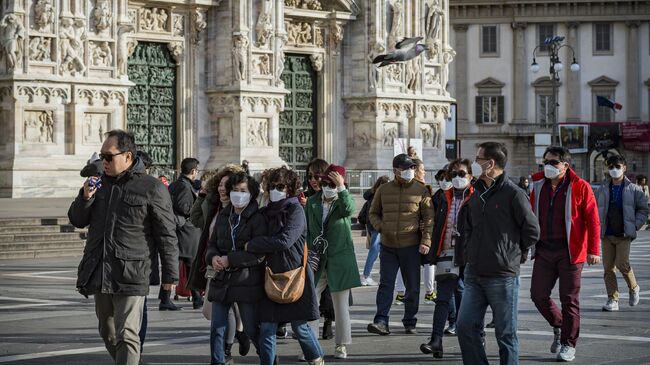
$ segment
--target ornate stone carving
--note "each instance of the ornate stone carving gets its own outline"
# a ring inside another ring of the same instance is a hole
[[[392,20],[391,27],[388,38],[388,51],[394,51],[398,38],[402,37],[403,32],[402,21],[403,17],[402,15],[403,9],[403,5],[402,0],[388,0],[392,11]]]
[[[316,47],[323,48],[324,46],[324,40],[323,33],[323,29],[319,28],[315,28],[315,39],[314,44]]]
[[[425,74],[425,81],[427,86],[440,86],[440,74],[438,71],[437,73],[435,69],[429,69]]]
[[[369,52],[367,58],[369,66],[368,67],[369,72],[368,76],[369,80],[369,87],[374,90],[377,86],[377,84],[381,70],[374,65],[373,62],[374,58],[381,54],[385,53],[385,46],[383,40],[377,40],[369,43]]]
[[[144,8],[140,9],[139,14],[139,18],[138,22],[140,29],[146,31],[163,32],[167,30],[168,17],[168,12],[164,9],[160,9],[155,7],[153,8]]]
[[[54,139],[54,122],[53,111],[25,111],[25,117],[23,125],[23,143],[53,143]]]
[[[429,59],[433,59],[437,54],[440,48],[441,34],[444,13],[442,9],[441,0],[431,0],[426,3],[427,11],[425,25],[425,43],[428,47],[427,55]]]
[[[173,14],[173,22],[172,20],[173,25],[172,30],[173,28],[173,35],[176,36],[184,36],[184,21],[185,19],[183,15],[179,15],[175,14],[174,16]]]
[[[127,16],[129,20],[128,23],[135,26],[136,23],[137,25],[137,9],[130,8],[127,12]]]
[[[263,54],[261,55],[260,55],[256,63],[256,70],[258,75],[264,75],[266,76],[271,74],[271,71],[270,58],[268,54]]]
[[[420,86],[420,67],[419,60],[421,59],[416,57],[405,64],[406,70],[406,88],[414,92],[418,90]]]
[[[455,50],[449,46],[445,46],[445,50],[443,53],[443,68],[444,76],[443,80],[446,82],[450,81],[449,80],[449,65],[453,60],[456,54]]]
[[[83,43],[86,39],[85,26],[85,21],[79,19],[74,22],[75,27],[73,27],[73,20],[70,18],[62,18],[59,31],[59,44],[60,74],[70,74],[74,76],[82,74],[85,70],[84,60],[84,50]]]
[[[423,146],[427,147],[431,147],[436,148],[440,150],[442,142],[441,143],[440,124],[438,123],[422,123],[420,126],[421,135],[423,142]]]
[[[109,106],[112,101],[117,101],[120,105],[124,105],[127,101],[127,97],[125,92],[118,90],[102,89],[80,88],[76,88],[76,99],[79,101],[84,100],[90,105],[94,105],[98,102],[105,106]]]
[[[51,32],[51,26],[54,21],[54,9],[52,4],[52,0],[37,0],[34,6],[34,23],[33,28],[38,31],[43,32]]]
[[[104,138],[104,133],[108,131],[108,125],[109,113],[85,113],[83,125],[83,144],[101,144]]]
[[[275,42],[276,42],[275,73],[274,78],[275,76],[274,84],[279,87],[284,87],[284,83],[281,78],[282,73],[284,69],[285,55],[284,50],[284,46],[287,41],[286,35],[283,33],[276,33]]]
[[[110,43],[106,41],[97,42],[91,41],[89,44],[89,50],[91,58],[90,58],[92,66],[107,67],[111,67],[113,64],[113,58],[112,49]]]
[[[237,111],[242,111],[240,103],[240,96],[212,96],[208,105],[208,112],[212,115],[216,115],[231,114]]]
[[[182,60],[182,56],[184,51],[184,45],[182,41],[173,41],[168,43],[168,48],[171,53],[171,55],[174,59],[178,65]]]
[[[198,8],[195,8],[192,13],[192,36],[191,41],[196,45],[200,40],[200,35],[207,27],[206,11]]]
[[[51,57],[52,52],[51,49],[51,38],[39,36],[37,37],[31,37],[29,44],[29,58],[31,61],[44,62],[49,62],[52,60]]]
[[[1,33],[0,43],[2,47],[2,53],[6,59],[6,64],[8,71],[12,71],[22,65],[23,49],[23,45],[25,34],[25,30],[20,17],[13,13],[7,13],[0,21],[0,35]]]
[[[398,123],[383,123],[383,147],[393,147],[396,139],[399,138],[398,127]]]
[[[118,68],[117,72],[118,76],[127,76],[128,57],[134,52],[137,45],[137,40],[129,40],[129,33],[134,31],[134,26],[130,24],[126,24],[119,27],[118,32],[117,55],[117,64]]]
[[[285,26],[287,30],[287,40],[289,44],[301,45],[305,45],[312,44],[312,28],[310,24],[306,22],[302,22],[296,23],[285,22]]]
[[[321,53],[318,53],[310,55],[310,59],[312,64],[313,69],[317,72],[321,71],[323,67],[323,56]]]
[[[64,103],[68,103],[70,98],[69,91],[63,88],[56,87],[36,86],[31,86],[21,85],[17,87],[17,92],[16,94],[20,97],[27,97],[27,101],[30,103],[34,102],[35,98],[43,98],[44,102],[47,103],[58,101],[54,99],[60,99]]]
[[[273,97],[249,96],[243,96],[241,99],[241,103],[242,107],[245,107],[248,112],[261,112],[265,113],[274,112],[279,112],[284,109],[283,98]],[[270,111],[269,108],[274,108]]]
[[[272,33],[273,27],[271,20],[272,7],[271,2],[265,0],[262,10],[259,15],[256,26],[257,47],[265,47],[270,39]]]
[[[268,119],[264,118],[249,118],[247,122],[247,146],[269,146],[268,129]]]
[[[285,0],[285,6],[288,7],[300,8],[304,9],[315,10],[322,10],[322,6],[319,0]]]
[[[109,0],[97,0],[96,5],[94,9],[92,14],[92,18],[94,22],[95,30],[96,34],[99,35],[106,34],[110,29],[112,21],[112,15],[111,4]]]
[[[331,37],[335,47],[339,47],[337,46],[342,42],[343,38],[343,29],[341,25],[335,22],[332,22],[330,27]]]
[[[353,147],[362,148],[369,148],[371,140],[370,135],[371,135],[370,126],[370,122],[355,122],[353,125],[354,134],[353,132]]]
[[[403,113],[407,115],[405,116],[410,116],[412,113],[412,106],[410,103],[390,102],[380,102],[378,108],[378,109],[383,110],[385,117],[401,117]]]
[[[400,64],[394,64],[384,67],[385,74],[387,79],[387,81],[395,83],[401,83],[402,81],[402,65]]]
[[[232,55],[235,80],[241,81],[247,79],[248,63],[248,47],[249,43],[247,35],[242,34],[238,34],[234,36],[233,41]]]

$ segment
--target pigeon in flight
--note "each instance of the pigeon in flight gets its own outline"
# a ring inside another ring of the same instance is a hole
[[[380,63],[378,67],[384,67],[384,66],[400,62],[406,62],[416,57],[429,48],[426,45],[417,43],[424,38],[420,37],[413,37],[411,38],[406,38],[397,43],[394,51],[390,53],[379,55],[372,60],[374,64]]]

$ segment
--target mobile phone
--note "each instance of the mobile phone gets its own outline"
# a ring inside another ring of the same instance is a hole
[[[299,194],[299,199],[305,199],[305,195],[303,191],[302,190]]]

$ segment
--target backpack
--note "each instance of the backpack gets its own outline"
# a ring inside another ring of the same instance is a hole
[[[357,218],[359,223],[366,225],[368,224],[369,209],[370,209],[371,200],[366,200],[364,204],[361,209]]]

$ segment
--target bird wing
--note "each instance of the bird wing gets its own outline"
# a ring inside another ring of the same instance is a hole
[[[417,43],[418,42],[424,38],[422,37],[412,37],[410,38],[406,38],[402,40],[396,44],[396,48],[399,49],[404,48],[402,47],[406,46]]]
[[[378,63],[384,61],[391,60],[395,58],[395,53],[390,53],[386,54],[383,54],[379,55],[373,59],[373,63]]]

